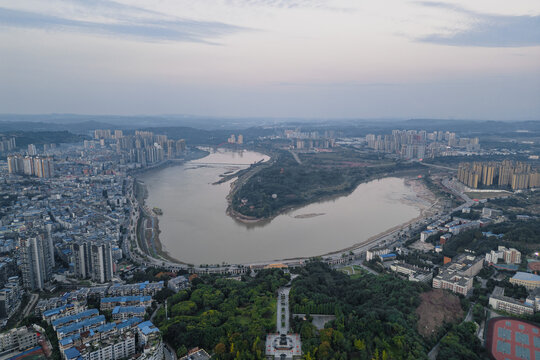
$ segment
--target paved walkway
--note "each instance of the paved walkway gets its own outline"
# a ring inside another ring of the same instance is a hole
[[[289,330],[289,297],[290,288],[286,287],[287,288],[280,288],[278,291],[277,316],[277,320],[276,324],[277,332],[280,334],[288,334]]]
[[[30,300],[26,306],[23,312],[22,317],[23,318],[27,317],[37,302],[39,298],[39,295],[34,293],[31,294],[31,298]]]
[[[299,157],[297,153],[291,150],[289,150],[289,151],[295,160],[299,165],[302,165],[302,162]]]

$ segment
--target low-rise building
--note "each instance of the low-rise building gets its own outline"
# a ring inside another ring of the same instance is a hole
[[[498,287],[496,286],[493,291],[489,299],[489,304],[493,309],[498,310],[504,311],[511,314],[517,315],[521,315],[526,314],[530,315],[534,313],[534,304],[532,305],[526,302],[521,302],[515,299],[504,295],[504,288]]]
[[[143,345],[149,343],[153,340],[160,338],[160,332],[158,328],[150,321],[147,321],[140,323],[137,325],[137,329],[140,343]]]
[[[147,281],[146,282],[134,284],[114,284],[109,288],[107,292],[109,296],[139,296],[146,295],[155,296],[157,292],[163,289],[164,285],[163,281],[149,283],[151,282]]]
[[[463,254],[454,258],[448,266],[450,268],[460,272],[463,276],[473,277],[477,275],[481,270],[483,266],[484,258],[480,256],[477,256],[469,254]]]
[[[383,262],[388,261],[395,260],[396,258],[396,254],[392,253],[387,253],[389,254],[382,254],[378,256],[379,260]]]
[[[134,317],[117,323],[108,323],[89,330],[66,337],[59,340],[59,347],[62,352],[70,348],[75,347],[79,348],[84,346],[89,343],[97,341],[105,340],[105,339],[128,333],[136,334],[136,330],[135,328],[138,323],[142,322],[142,318],[138,318]]]
[[[497,217],[502,215],[502,211],[501,210],[497,210],[485,207],[482,210],[482,217],[486,217],[490,218]]]
[[[429,283],[433,277],[432,272],[425,268],[421,268],[404,262],[395,261],[390,267],[391,270],[400,274],[407,276],[409,281],[422,282]]]
[[[446,233],[442,235],[441,235],[439,240],[441,245],[444,245],[449,241],[452,236],[452,234],[450,233]]]
[[[175,292],[191,287],[188,279],[187,276],[185,276],[181,275],[169,280],[167,285],[169,289],[170,289]]]
[[[100,315],[95,317],[94,317],[62,327],[56,328],[58,339],[62,339],[69,336],[76,334],[80,334],[81,332],[93,329],[105,324],[105,316]]]
[[[449,232],[455,235],[467,230],[475,229],[481,227],[482,225],[481,221],[470,221],[472,222],[461,223],[463,224],[453,226],[448,228]]]
[[[513,248],[509,249],[503,246],[498,246],[498,250],[492,250],[486,254],[485,258],[486,262],[493,264],[498,264],[499,260],[503,260],[507,264],[521,264],[521,253],[517,249]]]
[[[436,234],[437,232],[434,230],[425,230],[420,233],[420,239],[423,243],[424,242],[431,236]]]
[[[87,319],[99,316],[99,311],[96,309],[88,309],[75,314],[66,316],[60,317],[51,321],[51,324],[55,330],[60,327],[64,327],[75,323],[83,321]]]
[[[137,306],[150,307],[152,300],[151,296],[123,296],[121,297],[110,297],[102,298],[100,304],[100,310],[111,310],[115,308],[113,307],[120,306]]]
[[[15,276],[16,277],[10,277],[7,283],[5,283],[4,288],[0,290],[0,318],[8,318],[12,316],[19,308],[22,300],[23,290],[21,286],[20,287],[19,277]]]
[[[433,287],[436,288],[448,289],[456,293],[464,295],[468,295],[472,289],[474,276],[478,274],[482,268],[484,259],[481,257],[468,254],[463,254],[453,259],[451,262],[445,263],[445,265],[440,271],[439,275],[433,278]]]
[[[63,356],[65,360],[116,360],[129,358],[136,354],[136,342],[135,335],[130,332],[119,335],[105,338],[103,338],[90,342],[78,347],[71,347],[63,351]]]
[[[473,285],[473,277],[464,276],[457,271],[447,269],[440,272],[440,274],[433,278],[432,284],[433,288],[437,288],[446,289],[459,294],[466,296],[469,294],[472,289]]]
[[[195,348],[190,350],[189,349],[188,354],[187,354],[178,360],[207,360],[211,359],[211,356],[203,349]]]
[[[529,290],[533,290],[539,287],[540,287],[540,276],[538,275],[522,272],[518,272],[511,278],[510,279],[510,283],[524,286],[525,287]]]
[[[0,352],[4,352],[16,350],[22,351],[33,347],[37,345],[37,335],[35,331],[31,329],[24,327],[13,329],[1,334],[0,335]]]
[[[146,308],[142,306],[128,306],[124,307],[120,306],[117,306],[113,309],[112,314],[113,320],[122,320],[127,319],[133,317],[144,317],[146,310]]]
[[[74,315],[83,311],[86,310],[86,305],[76,304],[69,303],[56,308],[51,309],[43,311],[42,316],[43,320],[50,324],[54,320],[63,317],[67,316]]]
[[[384,248],[380,248],[378,249],[371,249],[366,252],[366,261],[370,261],[377,258],[378,256],[388,254],[391,252],[390,249]]]

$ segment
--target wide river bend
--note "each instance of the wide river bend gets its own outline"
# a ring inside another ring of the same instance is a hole
[[[400,178],[386,178],[361,184],[349,195],[313,204],[281,214],[266,224],[254,226],[240,223],[226,214],[227,202],[226,197],[230,189],[230,182],[212,186],[224,173],[244,168],[261,159],[268,160],[267,156],[256,152],[219,149],[204,158],[143,174],[140,178],[146,184],[148,191],[147,205],[151,208],[155,206],[163,209],[163,215],[159,217],[160,240],[165,251],[178,260],[192,264],[243,263],[320,255],[352,246],[388,229],[417,217],[420,213],[419,202],[413,190]]]

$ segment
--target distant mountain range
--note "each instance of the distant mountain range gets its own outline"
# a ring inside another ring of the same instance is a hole
[[[156,130],[162,128],[172,129],[177,127],[190,128],[202,130],[221,130],[228,132],[256,127],[269,128],[276,126],[284,127],[319,128],[329,128],[364,132],[370,128],[373,132],[386,131],[390,128],[403,129],[423,129],[427,131],[433,131],[438,130],[477,133],[484,133],[511,132],[522,130],[535,132],[540,130],[540,121],[517,121],[513,122],[470,120],[431,119],[411,119],[407,120],[389,119],[301,119],[294,118],[286,119],[258,118],[224,118],[178,115],[148,116],[88,115],[65,114],[22,115],[0,114],[0,132],[19,131],[68,131],[78,134],[87,134],[94,129],[122,129],[126,130],[151,128]]]

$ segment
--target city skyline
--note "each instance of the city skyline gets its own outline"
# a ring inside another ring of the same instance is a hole
[[[3,56],[0,68],[2,78],[0,106],[4,113],[187,114],[208,116],[338,118],[442,118],[509,120],[540,119],[540,105],[537,100],[540,93],[540,5],[533,1],[478,1],[473,4],[462,1],[361,3],[343,0],[329,1],[219,1],[211,4],[193,0],[152,2],[140,0],[91,2],[59,0],[48,2],[2,0],[0,4],[0,45]]]

